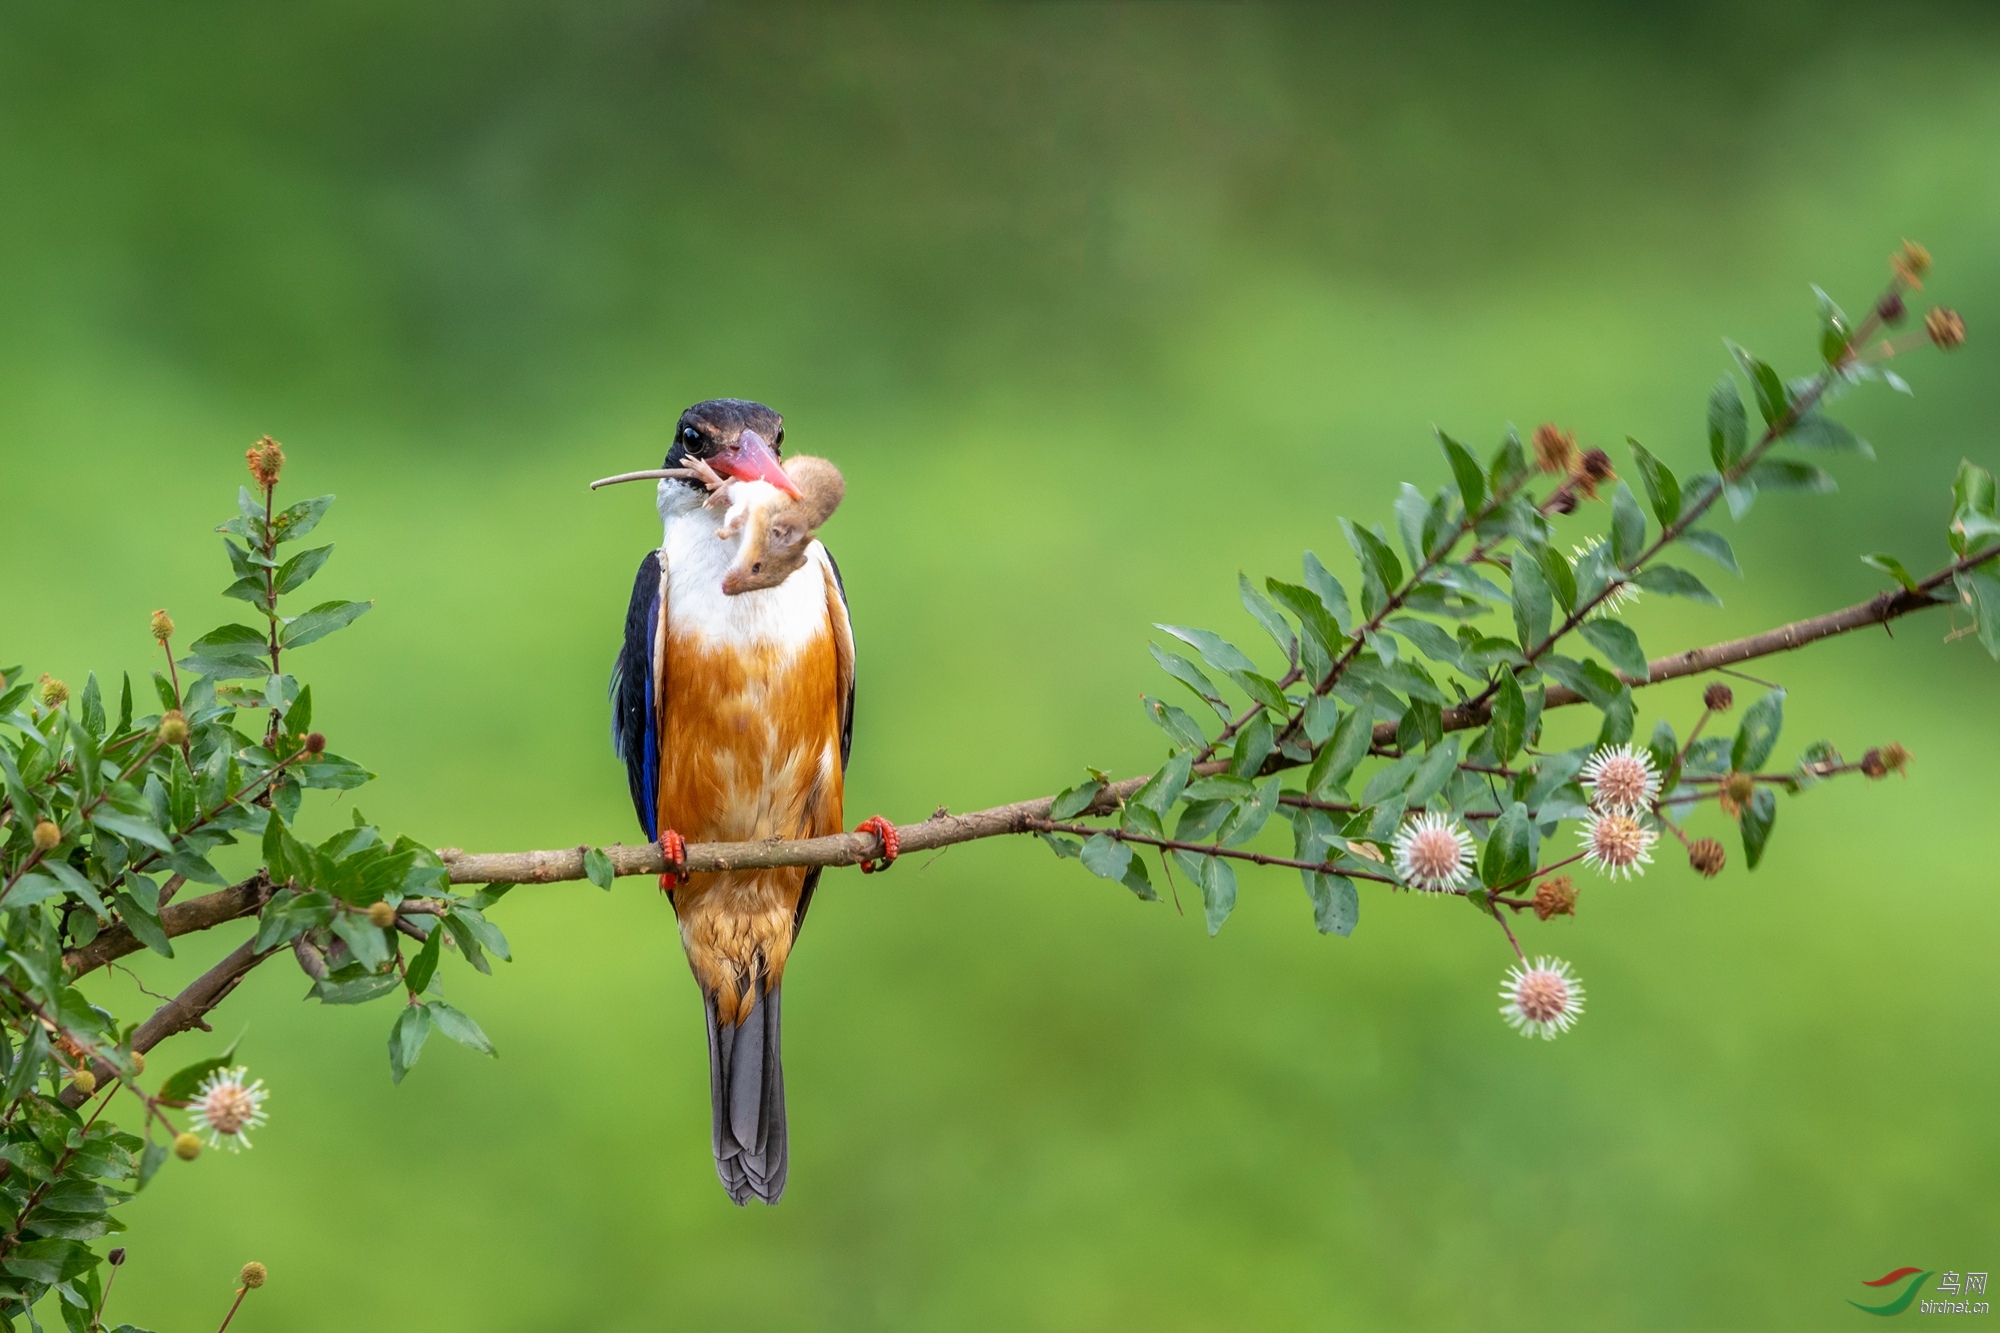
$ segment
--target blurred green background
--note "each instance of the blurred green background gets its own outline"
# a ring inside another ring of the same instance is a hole
[[[1840,495],[1767,497],[1732,536],[1752,581],[1716,580],[1727,609],[1646,603],[1634,620],[1655,654],[1849,603],[1881,586],[1860,552],[1934,568],[1957,459],[1998,465],[2000,22],[1988,6],[1734,5],[1351,12],[1228,6],[787,9],[629,3],[15,4],[0,12],[0,563],[8,583],[0,658],[66,677],[152,668],[146,613],[163,604],[193,633],[229,615],[216,539],[256,434],[286,442],[289,494],[338,493],[322,595],[377,597],[375,612],[301,661],[333,744],[383,775],[346,804],[436,844],[500,851],[634,836],[602,695],[634,563],[658,533],[643,487],[589,495],[588,478],[657,463],[675,413],[698,397],[752,395],[787,413],[791,446],[839,461],[850,497],[825,534],[846,570],[862,656],[850,817],[973,808],[1067,786],[1086,764],[1142,772],[1161,748],[1135,697],[1167,686],[1144,652],[1151,621],[1210,624],[1253,643],[1234,576],[1294,571],[1304,547],[1349,570],[1335,515],[1385,520],[1397,480],[1442,481],[1432,422],[1490,451],[1507,421],[1556,420],[1612,450],[1631,432],[1689,473],[1727,334],[1800,374],[1814,346],[1810,281],[1863,309],[1904,234],[1938,255],[1929,297],[1963,309],[1973,342],[1905,366],[1918,395],[1858,394],[1845,408],[1882,461],[1838,460]],[[700,1011],[664,902],[648,882],[521,889],[495,912],[519,956],[490,980],[453,968],[448,992],[500,1045],[493,1063],[439,1040],[400,1089],[387,1079],[388,1007],[319,1009],[284,960],[259,972],[179,1058],[229,1040],[276,1090],[254,1152],[172,1165],[136,1204],[111,1314],[165,1330],[212,1327],[246,1258],[271,1268],[239,1329],[1851,1327],[1861,1281],[1895,1267],[1999,1269],[1992,840],[2000,670],[1936,614],[1760,666],[1794,690],[1781,757],[1824,735],[1850,752],[1898,738],[1918,755],[1908,781],[1846,782],[1785,803],[1765,868],[1701,883],[1672,854],[1637,885],[1587,882],[1578,919],[1525,927],[1528,946],[1572,958],[1590,989],[1586,1020],[1559,1043],[1523,1042],[1495,1014],[1506,945],[1475,913],[1367,892],[1353,939],[1319,938],[1294,875],[1256,872],[1221,937],[1016,840],[961,847],[872,879],[832,872],[788,977],[791,1192],[778,1210],[730,1208],[710,1167]],[[233,944],[240,929],[136,966],[163,991]],[[1641,725],[1693,718],[1693,687],[1643,695]],[[98,991],[136,1012],[152,1003],[118,976]]]

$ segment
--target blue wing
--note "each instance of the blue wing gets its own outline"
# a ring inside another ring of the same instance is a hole
[[[652,550],[643,558],[636,576],[626,618],[623,643],[610,680],[613,748],[626,765],[630,792],[640,824],[650,842],[657,839],[657,783],[659,768],[659,730],[655,713],[655,669],[653,657],[660,616],[660,556]]]

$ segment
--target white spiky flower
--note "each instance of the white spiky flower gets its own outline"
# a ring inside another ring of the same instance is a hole
[[[1633,603],[1641,596],[1641,590],[1633,582],[1626,580],[1617,584],[1609,593],[1591,612],[1589,618],[1613,614],[1620,609]],[[1583,546],[1574,546],[1570,563],[1573,570],[1586,555],[1604,545],[1605,539],[1601,536],[1593,536]],[[1623,577],[1615,569],[1614,576]]]
[[[1600,747],[1582,767],[1581,778],[1590,791],[1591,803],[1597,810],[1634,813],[1647,809],[1660,791],[1661,778],[1653,763],[1650,752],[1627,745]]]
[[[248,1130],[261,1127],[267,1119],[262,1107],[269,1094],[261,1079],[246,1084],[247,1068],[239,1066],[214,1071],[201,1083],[191,1110],[191,1117],[197,1127],[208,1130],[210,1147],[228,1146],[233,1152],[249,1147]]]
[[[1445,892],[1459,887],[1469,876],[1474,844],[1472,837],[1456,820],[1435,812],[1425,812],[1405,823],[1396,835],[1392,845],[1395,868],[1399,877],[1412,888],[1429,892]]]
[[[1499,995],[1506,1002],[1499,1011],[1507,1022],[1524,1036],[1539,1036],[1549,1041],[1576,1022],[1582,1011],[1584,998],[1583,987],[1566,961],[1544,957],[1536,960],[1532,967],[1524,964],[1509,968]]]
[[[1600,812],[1587,820],[1582,831],[1585,861],[1614,879],[1635,877],[1644,873],[1644,866],[1651,863],[1650,851],[1659,834],[1648,828],[1634,814],[1623,812]]]

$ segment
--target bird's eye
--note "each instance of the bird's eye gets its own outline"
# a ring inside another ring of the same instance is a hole
[[[780,426],[774,438],[774,446],[782,446],[784,439],[784,430]]]
[[[699,437],[699,433],[693,426],[683,428],[682,435],[684,441],[690,445],[698,441]]]

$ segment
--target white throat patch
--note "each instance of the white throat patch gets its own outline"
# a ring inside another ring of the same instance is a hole
[[[722,592],[722,580],[741,546],[741,533],[733,540],[718,537],[724,513],[703,507],[703,496],[689,486],[664,480],[659,487],[658,504],[664,525],[661,555],[666,574],[668,633],[696,635],[717,645],[799,648],[830,631],[823,549],[814,541],[807,562],[776,587],[731,596]]]

